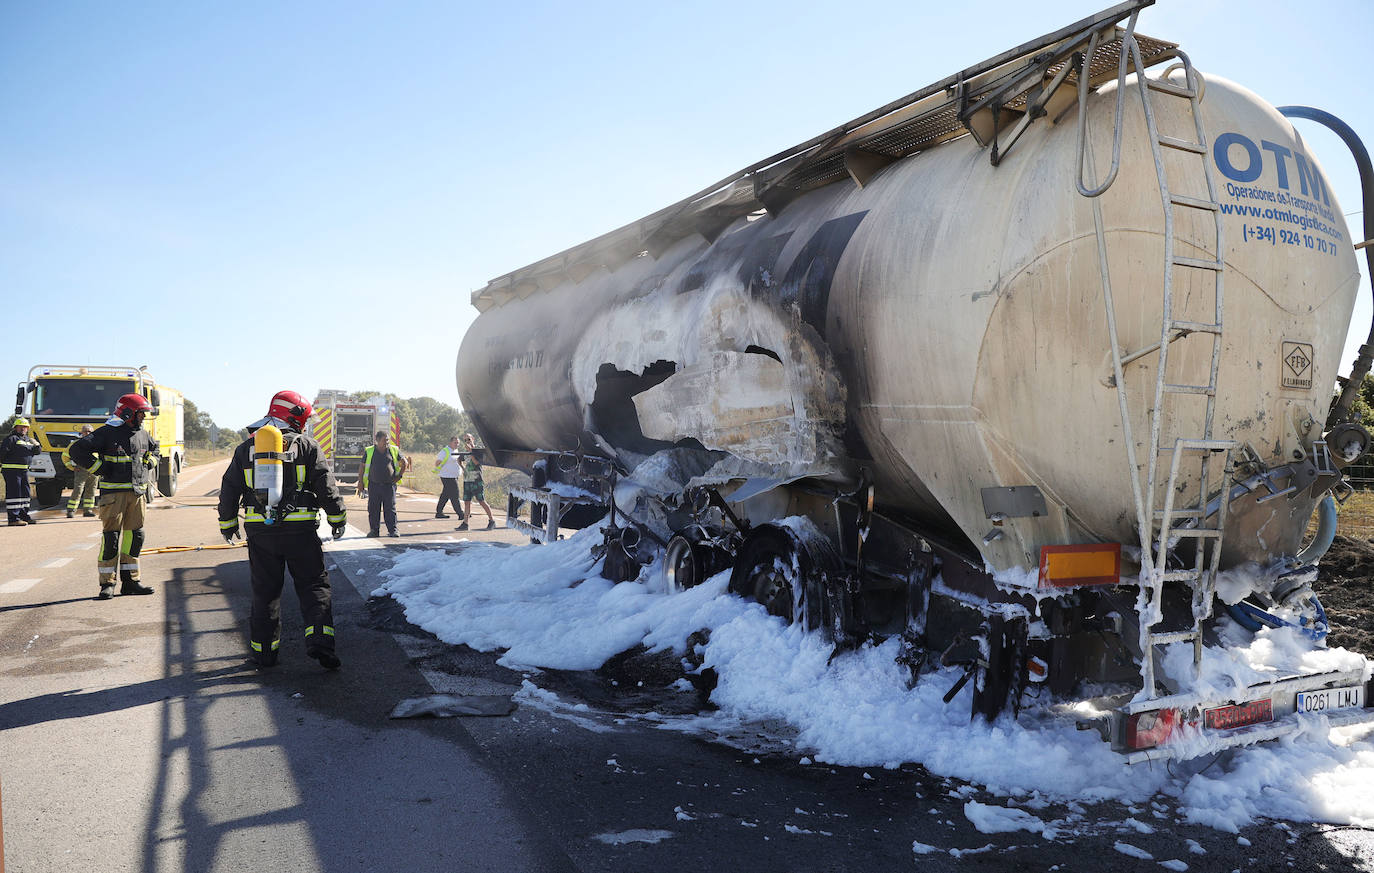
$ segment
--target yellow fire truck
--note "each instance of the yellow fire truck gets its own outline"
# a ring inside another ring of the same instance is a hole
[[[361,402],[350,401],[348,392],[324,389],[317,395],[310,424],[310,434],[320,444],[327,466],[340,484],[355,485],[366,447],[372,445],[375,433],[380,430],[388,430],[393,445],[400,447],[400,426],[398,414],[382,397],[374,397]]]
[[[72,487],[73,475],[62,462],[62,453],[77,437],[83,423],[98,427],[107,420],[120,396],[137,392],[148,399],[153,408],[143,425],[159,443],[162,459],[158,474],[158,490],[166,497],[175,493],[179,474],[185,463],[184,398],[180,392],[157,383],[146,367],[39,365],[30,369],[27,379],[18,385],[14,413],[30,419],[30,435],[38,440],[44,452],[33,457],[28,474],[35,480],[37,504],[49,506],[59,503],[63,490]]]

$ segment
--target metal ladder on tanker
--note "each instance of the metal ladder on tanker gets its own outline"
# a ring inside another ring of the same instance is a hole
[[[1095,199],[1111,185],[1119,165],[1121,102],[1124,98],[1128,53],[1135,68],[1159,186],[1164,219],[1165,262],[1162,295],[1162,328],[1160,342],[1125,355],[1120,345],[1112,300],[1100,203],[1094,199],[1094,213],[1116,384],[1129,462],[1141,549],[1141,587],[1138,602],[1142,689],[1137,702],[1157,697],[1155,646],[1191,640],[1196,671],[1202,656],[1202,625],[1211,613],[1229,503],[1229,479],[1235,442],[1212,437],[1223,327],[1225,269],[1222,221],[1199,103],[1204,85],[1185,54],[1178,52],[1185,74],[1184,85],[1146,76],[1134,33],[1135,15],[1124,32],[1118,82],[1118,105],[1112,170],[1105,184],[1093,191],[1079,183],[1080,193]],[[1124,367],[1153,353],[1158,353],[1148,459],[1143,487],[1132,434]],[[1175,270],[1198,271],[1211,278],[1214,297],[1213,319],[1203,322],[1175,318]],[[1169,346],[1190,337],[1207,337],[1212,342],[1206,379],[1168,381]],[[1211,258],[1187,257],[1177,253],[1176,209],[1209,212],[1214,232]],[[1156,632],[1162,620],[1162,595],[1166,583],[1186,583],[1192,590],[1192,625],[1185,630]],[[1206,185],[1206,198],[1183,195],[1171,190],[1165,150],[1198,159]],[[1190,140],[1160,134],[1151,98],[1188,100],[1195,136]],[[1193,436],[1173,435],[1173,445],[1162,444],[1165,425],[1183,397],[1203,397],[1202,433]],[[1179,505],[1179,488],[1186,457],[1199,462],[1197,502]],[[1191,567],[1167,570],[1170,552],[1185,538],[1195,542]],[[1086,135],[1086,75],[1080,75],[1080,171],[1083,139]],[[1216,499],[1209,499],[1218,455],[1223,456]],[[1160,489],[1160,459],[1168,455],[1169,476]]]

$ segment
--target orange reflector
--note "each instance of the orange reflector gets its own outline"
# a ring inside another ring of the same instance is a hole
[[[1118,584],[1120,579],[1121,551],[1120,544],[1098,544],[1043,546],[1040,554],[1039,583],[1040,588],[1055,588],[1080,586]]]

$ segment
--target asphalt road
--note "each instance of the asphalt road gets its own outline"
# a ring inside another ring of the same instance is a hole
[[[184,473],[178,495],[150,506],[146,550],[189,547],[145,556],[142,573],[155,595],[94,601],[98,521],[45,510],[34,528],[0,528],[0,809],[8,873],[159,871],[674,871],[1099,870],[1160,870],[1160,862],[1179,859],[1192,870],[1374,870],[1366,833],[1326,826],[1263,824],[1236,835],[1181,824],[1167,797],[1135,811],[1111,804],[1085,808],[1073,834],[979,833],[963,813],[969,800],[1005,806],[1007,800],[909,766],[895,771],[803,764],[781,725],[714,739],[658,728],[659,714],[682,704],[682,695],[658,691],[673,665],[630,658],[595,674],[513,673],[496,665],[496,655],[445,645],[407,624],[388,600],[368,600],[379,567],[400,547],[464,549],[459,540],[523,543],[512,531],[454,533],[454,520],[434,520],[430,496],[402,496],[400,540],[365,539],[361,501],[350,499],[351,533],[326,549],[335,578],[335,613],[343,670],[327,673],[305,657],[294,593],[285,594],[282,666],[259,673],[244,660],[249,597],[246,552],[219,546],[212,500],[222,466]],[[507,695],[526,680],[557,693],[562,704],[544,707],[526,699],[510,716],[390,720],[396,702],[436,692]],[[1123,854],[1119,842],[1150,853],[1152,860]],[[1128,817],[1150,824],[1151,834],[1123,823]]]

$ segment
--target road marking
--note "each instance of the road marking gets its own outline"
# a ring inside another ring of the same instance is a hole
[[[35,578],[33,579],[15,579],[0,585],[0,593],[20,593],[26,591],[43,580]]]
[[[97,531],[86,536],[89,538],[93,538],[102,536],[103,531]]]
[[[69,550],[87,550],[94,547],[96,543],[87,543],[85,544],[75,544],[68,546]]]
[[[41,568],[61,568],[75,559],[71,557],[62,557],[60,558],[56,558],[44,564],[40,565]]]

